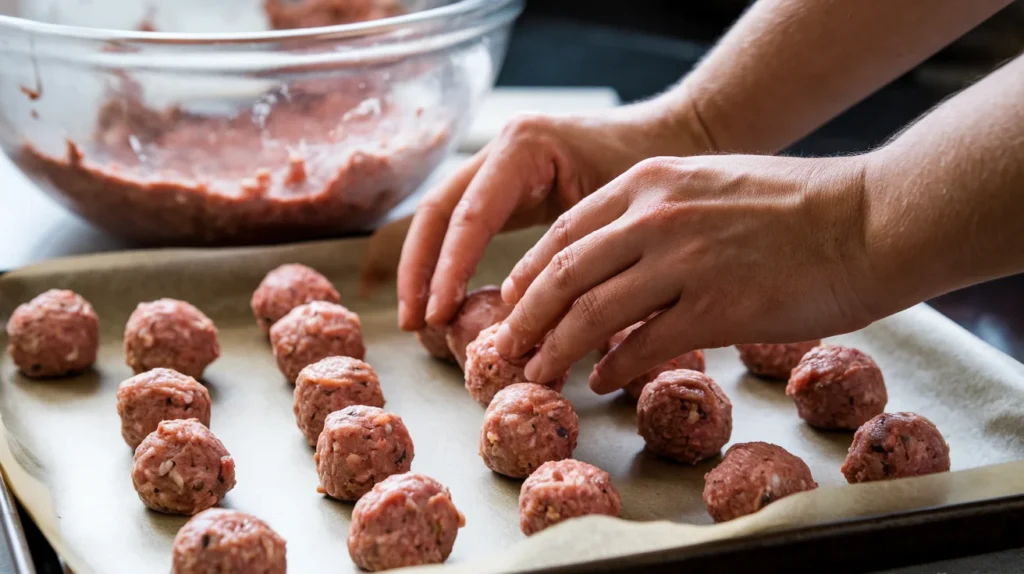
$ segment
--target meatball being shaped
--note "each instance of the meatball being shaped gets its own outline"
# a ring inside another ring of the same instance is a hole
[[[270,339],[274,355],[280,370],[290,382],[294,382],[303,368],[329,356],[345,356],[362,359],[366,356],[359,316],[338,304],[319,301],[297,306],[270,328]]]
[[[151,433],[156,430],[162,420],[195,419],[209,428],[211,402],[208,390],[193,378],[170,369],[158,368],[134,376],[122,382],[117,391],[117,411],[121,419],[121,433],[126,443],[134,449]]]
[[[429,325],[416,332],[416,337],[429,354],[438,359],[449,362],[455,363],[455,357],[448,346],[446,338],[447,327],[431,326]]]
[[[521,383],[531,383],[526,377],[524,370],[527,363],[536,353],[538,348],[517,359],[508,359],[502,356],[495,347],[495,337],[501,324],[495,324],[482,331],[477,338],[467,348],[467,357],[465,365],[465,385],[471,396],[482,405],[488,406],[498,391],[511,385]],[[567,370],[565,374],[544,386],[560,392],[571,373]]]
[[[310,365],[300,371],[294,392],[294,411],[298,426],[311,446],[316,446],[327,416],[331,413],[352,405],[364,405],[382,408],[385,402],[376,373],[371,366],[361,360],[349,357],[329,357]]]
[[[472,291],[467,295],[460,308],[446,330],[446,338],[447,344],[458,365],[463,368],[467,359],[467,348],[470,343],[477,339],[480,332],[489,327],[504,320],[512,312],[512,307],[502,300],[499,287],[489,285]]]
[[[405,425],[399,416],[371,406],[353,405],[328,415],[318,441],[314,459],[320,481],[318,491],[340,500],[355,501],[368,492],[377,483],[392,475],[409,471],[414,454],[413,442]]]
[[[157,368],[168,368],[197,379],[201,379],[204,369],[220,355],[218,332],[213,322],[197,308],[187,302],[167,298],[139,304],[128,320],[124,335],[124,349],[127,364],[136,374]]]
[[[62,376],[86,370],[95,362],[98,346],[98,317],[89,302],[73,291],[52,289],[37,296],[27,303],[18,306],[12,314],[6,326],[8,338],[8,352],[21,372],[27,376],[42,378]]]
[[[882,373],[876,363],[867,355],[856,349],[833,345],[822,345],[807,352],[793,371],[786,388],[786,394],[794,400],[800,417],[813,427],[828,430],[855,430],[872,417],[882,413],[887,402],[887,393]]]
[[[274,269],[267,274],[253,294],[251,300],[251,308],[260,329],[265,333],[269,332],[270,327],[297,306],[315,301],[340,302],[340,295],[328,279],[312,268],[299,264],[285,264]]]
[[[792,371],[807,352],[820,345],[821,340],[812,340],[803,342],[787,344],[746,344],[736,345],[741,360],[750,372],[759,377],[784,381],[788,380]]]
[[[235,486],[234,461],[224,446],[205,425],[194,419],[161,421],[156,430],[144,439],[135,452],[131,475],[134,487],[143,503],[151,509],[166,513],[192,515],[215,505]]]
[[[571,403],[557,392],[544,386],[531,383],[518,383],[507,387],[497,393],[485,412],[480,439],[480,454],[488,468],[500,474],[514,478],[525,478],[544,463],[570,458],[577,442],[579,427],[578,418]]]
[[[390,476],[377,484],[354,505],[347,543],[350,556],[355,564],[364,570],[379,571],[418,565],[443,563],[451,553],[458,531],[465,523],[464,516],[455,508],[449,490],[433,479],[417,473],[404,473]]]
[[[799,458],[779,446],[762,442],[737,443],[728,449],[720,464],[705,475],[705,485],[703,496],[708,512],[717,523],[753,513],[775,501],[795,493],[817,488],[817,484],[813,479],[809,467]]]
[[[597,514],[617,517],[621,510],[620,495],[612,484],[608,473],[592,465],[576,460],[566,459],[544,463],[525,480],[521,488],[519,503],[520,525],[522,532],[528,536],[568,519]]]
[[[720,387],[709,377],[697,371],[687,370],[665,371],[643,389],[637,405],[639,434],[644,438],[647,449],[654,454],[680,462],[693,464],[717,454],[730,438],[732,429],[732,404]]]
[[[858,428],[841,471],[849,483],[856,483],[916,476],[948,471],[950,467],[949,446],[935,425],[925,417],[909,412],[879,414]]]
[[[705,358],[703,350],[695,350],[678,356],[642,375],[632,380],[623,388],[624,392],[635,400],[639,399],[640,394],[646,385],[656,379],[658,375],[666,371],[681,369],[685,369],[704,372],[705,368]],[[628,335],[644,324],[644,322],[640,322],[617,333],[610,338],[606,346],[606,352],[610,352],[625,340]]]
[[[211,508],[193,516],[178,532],[173,543],[172,574],[240,574],[247,573],[270,574],[286,574],[286,541],[259,518],[234,510]]]

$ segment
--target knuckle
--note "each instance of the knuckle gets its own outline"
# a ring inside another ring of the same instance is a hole
[[[597,294],[593,291],[589,291],[578,298],[574,304],[581,323],[587,330],[599,329],[605,325],[605,314],[601,303]]]
[[[677,158],[663,157],[652,157],[639,162],[630,170],[633,176],[639,177],[645,179],[653,177],[659,177],[671,172],[674,168],[678,160]]]
[[[549,361],[560,362],[564,359],[565,351],[563,341],[557,332],[551,332],[543,343],[543,351]]]
[[[572,240],[571,236],[572,220],[572,216],[569,212],[565,212],[557,218],[551,228],[552,237],[556,244],[560,248],[564,248],[571,244]]]
[[[512,117],[507,123],[503,130],[504,134],[512,139],[518,139],[524,136],[531,137],[535,135],[547,132],[552,128],[553,120],[548,116],[542,114],[526,112],[520,112]]]
[[[552,284],[555,289],[563,291],[570,289],[572,285],[575,274],[574,263],[575,265],[575,257],[571,248],[567,248],[560,251],[553,257],[551,266]]]

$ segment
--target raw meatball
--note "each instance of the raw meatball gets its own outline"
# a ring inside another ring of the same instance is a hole
[[[498,392],[486,410],[480,436],[480,454],[487,466],[495,472],[514,478],[525,478],[544,463],[570,458],[576,446],[580,422],[571,403],[557,392],[541,385],[529,383],[518,383],[507,387]]]
[[[191,518],[178,532],[173,543],[172,574],[286,574],[286,541],[259,518],[234,510],[213,508],[204,511]]]
[[[785,344],[746,344],[736,345],[742,362],[752,374],[761,377],[785,381],[789,379],[791,372],[807,352],[821,344],[819,339],[797,343]]]
[[[234,461],[224,446],[208,428],[196,419],[162,421],[154,432],[145,438],[135,451],[131,474],[133,484],[142,502],[151,509],[166,513],[193,515],[217,504],[235,485]]]
[[[849,483],[855,483],[909,477],[948,471],[950,467],[949,447],[942,435],[933,423],[925,417],[909,412],[879,414],[861,426],[856,432],[846,460],[841,470]]]
[[[315,301],[340,302],[340,295],[328,279],[312,268],[299,264],[285,264],[274,269],[267,274],[253,294],[251,300],[251,308],[261,331],[267,333],[272,325],[297,306]]]
[[[371,490],[374,485],[389,476],[409,471],[414,454],[413,442],[400,416],[375,407],[360,405],[352,405],[327,416],[316,446],[315,462],[320,480],[318,491],[340,500],[356,500]]]
[[[467,349],[467,359],[465,365],[465,385],[471,396],[482,405],[488,406],[498,391],[513,384],[524,383],[531,383],[525,376],[524,369],[529,360],[536,354],[537,348],[518,359],[508,359],[500,355],[494,345],[494,338],[499,328],[497,324],[482,331],[476,340],[471,343]],[[543,385],[557,392],[561,391],[570,374],[568,369],[561,377]]]
[[[449,362],[455,362],[455,357],[448,346],[446,338],[447,327],[428,326],[416,332],[416,337],[424,348],[434,357]]]
[[[291,29],[339,25],[374,20],[399,15],[405,13],[403,6],[396,0],[264,0],[264,9],[272,29]]]
[[[187,302],[166,298],[147,303],[140,303],[128,320],[124,335],[124,349],[127,364],[136,374],[160,367],[172,369],[197,379],[201,378],[204,369],[220,355],[218,332],[213,322],[197,308]]]
[[[8,352],[22,373],[31,377],[57,377],[85,370],[95,362],[98,345],[98,317],[89,302],[73,291],[52,289],[43,293],[15,309],[6,326],[9,343]]]
[[[460,308],[446,330],[446,336],[447,344],[458,365],[463,368],[467,358],[467,346],[478,338],[481,331],[507,318],[513,309],[503,301],[498,287],[491,285],[474,290],[467,295]]]
[[[703,496],[708,512],[716,522],[723,522],[753,513],[773,502],[795,493],[814,489],[818,486],[804,461],[777,445],[762,442],[738,443],[729,448],[720,464],[705,475],[705,485]]]
[[[823,345],[815,348],[808,352],[793,371],[786,388],[786,394],[794,400],[800,417],[812,426],[827,430],[854,430],[871,418],[882,413],[887,402],[887,394],[882,373],[874,361],[860,350],[834,345]]]
[[[347,356],[363,360],[365,353],[359,316],[341,305],[327,302],[312,302],[296,307],[271,327],[270,338],[273,352],[280,370],[290,382],[295,382],[300,371],[308,365],[330,356]]]
[[[377,375],[371,366],[361,360],[349,357],[329,357],[316,363],[309,365],[300,371],[294,392],[294,411],[297,423],[310,445],[315,446],[323,428],[325,419],[330,413],[341,410],[350,405],[364,405],[383,408],[385,402]]]
[[[134,450],[150,433],[156,430],[162,420],[195,419],[209,428],[211,400],[208,390],[193,378],[170,369],[158,368],[131,377],[120,384],[117,393],[117,411],[121,419],[121,433],[126,443]]]
[[[520,529],[528,536],[568,519],[595,514],[618,517],[621,509],[620,495],[612,484],[608,473],[592,465],[576,460],[566,459],[544,463],[525,480],[522,486],[519,499]]]
[[[415,472],[390,476],[377,484],[354,505],[347,543],[352,561],[364,570],[377,571],[417,565],[443,563],[451,553],[458,531],[465,523],[464,516],[455,508],[449,490],[433,479]]]
[[[630,381],[623,389],[634,400],[638,399],[644,387],[662,373],[670,370],[685,369],[704,372],[705,368],[705,358],[703,350],[695,350],[678,356],[659,366],[645,374]],[[606,352],[610,352],[625,340],[628,335],[644,324],[640,322],[617,333],[610,338],[607,344]]]
[[[717,454],[730,438],[732,427],[732,404],[720,387],[709,377],[697,371],[687,370],[675,370],[662,373],[643,389],[637,405],[639,434],[644,438],[647,449],[657,455],[685,463],[693,464]]]

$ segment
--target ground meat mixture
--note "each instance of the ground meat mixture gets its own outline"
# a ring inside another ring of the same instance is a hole
[[[406,9],[396,0],[264,0],[264,8],[272,29],[293,29],[328,26],[370,21],[404,14]]]
[[[566,459],[544,463],[525,480],[521,488],[519,502],[520,528],[528,536],[568,519],[589,515],[619,516],[621,505],[619,493],[612,484],[608,473],[592,465],[576,460]]]
[[[377,483],[392,475],[408,472],[415,454],[412,439],[402,420],[398,415],[386,412],[379,408],[361,405],[353,405],[328,415],[316,446],[315,462],[320,480],[318,491],[340,500],[355,501],[368,492]]]
[[[331,413],[352,405],[363,405],[381,408],[385,403],[377,375],[371,366],[359,359],[335,356],[327,358],[303,368],[298,375],[294,392],[294,411],[298,426],[311,446],[315,446],[323,429],[326,417]]]
[[[120,384],[116,396],[118,413],[121,419],[121,433],[126,443],[134,450],[150,433],[156,430],[162,420],[195,419],[208,427],[210,423],[211,400],[208,390],[194,378],[170,369],[158,368],[131,377]]]
[[[290,382],[294,382],[302,369],[311,364],[332,356],[347,356],[363,360],[365,352],[359,316],[341,305],[322,301],[317,301],[298,306],[273,325],[269,333],[273,352],[280,370]]]
[[[807,352],[821,344],[819,340],[813,340],[798,343],[786,344],[746,344],[736,345],[743,363],[751,373],[759,377],[787,381],[792,371]]]
[[[908,412],[897,412],[877,415],[858,429],[841,470],[849,483],[854,483],[910,477],[948,471],[950,467],[949,446],[935,425],[923,416]]]
[[[530,383],[525,374],[524,370],[527,363],[536,353],[536,349],[517,359],[508,359],[500,355],[493,342],[500,325],[496,324],[482,331],[476,340],[471,343],[467,349],[467,359],[465,365],[465,385],[471,396],[482,405],[487,406],[498,391],[513,384]],[[570,375],[568,370],[561,377],[544,385],[559,393]]]
[[[128,320],[124,334],[124,349],[127,364],[136,374],[156,368],[169,368],[197,379],[201,378],[205,368],[219,356],[218,332],[212,320],[195,307],[187,302],[167,298],[139,304]]]
[[[267,334],[271,326],[297,306],[315,301],[325,301],[333,303],[340,303],[340,295],[328,279],[312,268],[299,264],[286,264],[276,268],[268,273],[253,294],[251,301],[251,308],[260,329]]]
[[[623,388],[624,392],[635,400],[639,399],[640,394],[645,386],[657,378],[662,372],[679,369],[685,369],[704,372],[705,368],[705,358],[703,350],[695,350],[680,355],[642,375],[632,380]],[[606,346],[605,352],[610,352],[625,340],[628,335],[644,324],[640,322],[617,333],[610,338]]]
[[[445,562],[451,552],[459,529],[465,525],[465,518],[454,505],[449,490],[433,479],[417,473],[406,473],[391,476],[380,482],[356,503],[353,509],[347,545],[353,562],[366,571],[380,571],[403,567]]]
[[[637,405],[639,435],[643,437],[648,450],[654,454],[680,462],[693,464],[717,454],[730,438],[732,429],[732,404],[720,387],[709,377],[697,371],[687,370],[665,371],[644,388]]]
[[[721,463],[705,475],[705,486],[703,496],[708,512],[716,522],[723,522],[753,513],[773,502],[795,493],[818,488],[805,461],[776,445],[762,442],[738,443],[728,449]]]
[[[455,357],[447,345],[446,334],[447,327],[427,326],[416,332],[416,337],[424,348],[434,357],[438,359],[455,363]]]
[[[859,350],[835,345],[824,345],[807,352],[793,371],[786,388],[786,394],[794,400],[800,417],[812,426],[826,430],[855,430],[868,420],[884,411],[888,399],[882,372],[870,357]]]
[[[89,302],[73,291],[53,289],[40,294],[28,302],[17,307],[6,325],[8,340],[8,352],[21,372],[30,377],[56,377],[86,370],[95,362],[98,346],[98,317]]]
[[[131,474],[133,484],[142,502],[151,509],[166,513],[192,515],[215,505],[235,486],[235,470],[234,461],[224,446],[208,428],[196,419],[161,421],[156,430],[145,438],[135,451]]]
[[[479,452],[487,467],[500,474],[514,478],[526,478],[545,462],[570,458],[576,446],[579,430],[579,420],[571,403],[557,392],[541,385],[529,383],[518,383],[507,387],[498,392],[486,410],[481,430]]]
[[[498,287],[491,285],[471,291],[466,297],[446,331],[446,340],[449,348],[459,366],[464,368],[467,357],[467,348],[470,343],[476,340],[481,331],[504,320],[512,312],[512,307],[503,301]]]
[[[286,542],[264,522],[254,516],[234,510],[214,508],[203,511],[192,518],[178,531],[173,543],[172,574],[286,574]]]

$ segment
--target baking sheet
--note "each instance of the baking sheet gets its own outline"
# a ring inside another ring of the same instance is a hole
[[[585,384],[595,356],[577,364],[565,392],[582,418],[577,457],[606,469],[623,495],[623,520],[594,517],[566,523],[526,540],[518,531],[517,502],[519,483],[491,474],[476,454],[482,410],[465,392],[459,370],[428,358],[413,336],[397,331],[392,275],[405,225],[387,227],[378,237],[270,248],[153,251],[90,256],[48,262],[0,277],[0,320],[6,321],[15,306],[49,287],[67,287],[91,300],[101,318],[101,349],[95,371],[71,379],[41,382],[22,378],[6,355],[0,360],[0,415],[3,421],[0,461],[10,484],[56,549],[78,574],[168,572],[172,538],[186,518],[148,512],[138,500],[129,480],[131,452],[121,439],[115,405],[115,387],[131,373],[123,363],[120,333],[136,302],[167,296],[190,300],[210,316],[219,327],[223,356],[208,369],[205,379],[213,397],[212,428],[236,459],[238,483],[222,504],[259,515],[287,539],[290,571],[355,571],[344,546],[351,506],[319,496],[312,453],[294,424],[291,387],[278,372],[266,341],[256,328],[248,307],[249,296],[266,271],[285,262],[302,262],[320,269],[336,283],[346,305],[361,314],[370,362],[379,373],[388,409],[403,416],[417,447],[412,469],[435,477],[448,486],[467,519],[446,569],[463,572],[507,572],[664,550],[722,538],[857,517],[1024,493],[1024,461],[1024,439],[1024,366],[978,340],[927,307],[920,306],[834,341],[859,347],[876,358],[886,377],[890,398],[888,410],[915,410],[934,420],[950,442],[953,469],[959,472],[882,484],[846,486],[839,469],[852,434],[817,432],[802,424],[781,385],[747,377],[733,349],[712,350],[707,354],[708,371],[733,400],[735,425],[731,442],[762,440],[778,443],[807,461],[822,489],[782,500],[755,515],[713,527],[701,500],[703,476],[717,461],[686,467],[658,460],[642,451],[642,440],[635,432],[635,406],[621,395],[595,396]],[[475,284],[498,283],[541,232],[533,229],[502,235],[490,247]]]

